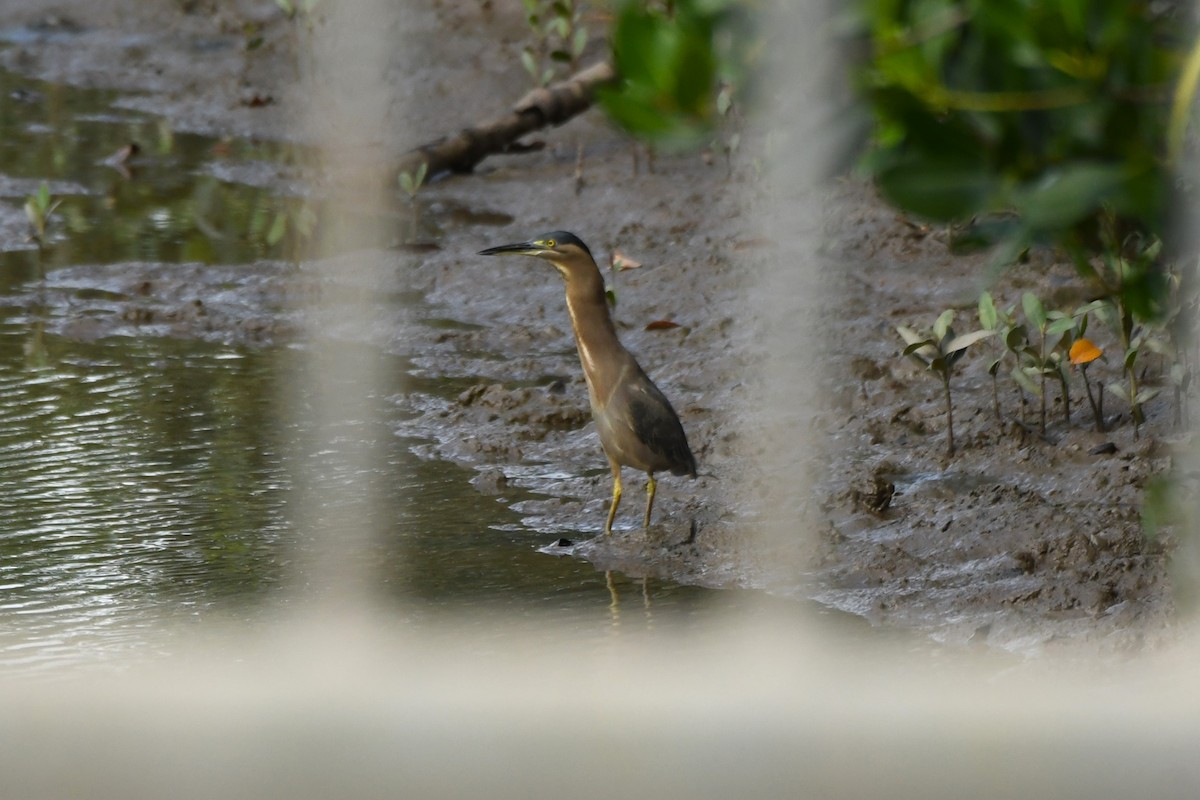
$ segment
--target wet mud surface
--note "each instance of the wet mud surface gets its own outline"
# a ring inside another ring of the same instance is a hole
[[[1124,652],[1169,631],[1171,607],[1165,560],[1171,537],[1146,541],[1138,520],[1146,481],[1170,468],[1172,446],[1183,440],[1165,398],[1152,402],[1139,440],[1125,416],[1109,434],[1092,434],[1081,397],[1067,428],[1057,407],[1047,439],[992,416],[991,385],[980,354],[969,354],[954,383],[959,453],[946,459],[941,384],[900,355],[896,324],[927,326],[947,306],[970,319],[983,258],[951,256],[942,233],[901,220],[860,183],[839,181],[829,207],[826,402],[806,410],[824,441],[815,497],[789,500],[821,508],[820,531],[763,544],[756,455],[741,431],[765,345],[749,292],[774,246],[749,219],[756,192],[750,158],[658,157],[653,168],[594,111],[542,136],[540,152],[491,158],[474,174],[440,181],[421,190],[419,247],[371,247],[364,256],[386,265],[389,286],[359,285],[351,269],[333,284],[315,279],[305,265],[263,260],[235,265],[124,263],[56,269],[12,302],[36,304],[51,330],[73,337],[168,335],[250,344],[288,341],[307,296],[370,293],[378,312],[369,343],[404,357],[412,370],[396,433],[420,438],[419,454],[471,466],[479,492],[502,493],[514,485],[535,493],[514,505],[527,526],[544,533],[548,553],[586,558],[600,568],[714,587],[742,586],[818,601],[877,623],[928,632],[941,640],[1030,652],[1064,643]],[[294,138],[302,97],[294,81],[294,33],[267,2],[205,4],[145,3],[0,2],[0,66],[33,78],[122,90],[120,105],[162,115],[178,129],[267,139]],[[626,497],[614,537],[597,539],[609,498],[609,476],[592,423],[558,277],[535,260],[476,258],[475,251],[559,227],[575,231],[603,263],[617,249],[644,266],[615,275],[619,333],[677,408],[701,467],[697,480],[662,478],[652,529],[640,529],[642,477],[627,473]],[[387,23],[401,42],[422,42],[426,49],[396,48],[394,116],[412,101],[430,111],[411,127],[421,139],[373,143],[384,157],[501,109],[527,89],[518,58],[522,28],[517,3],[430,3]],[[1080,292],[1069,269],[1035,253],[1034,262],[1007,275],[992,291],[1006,306],[1030,288],[1045,297]],[[0,198],[0,234],[5,248],[18,247],[20,199],[14,191]],[[249,21],[264,38],[263,46],[247,51],[244,32]],[[1010,386],[1002,398],[1008,417],[1021,415]],[[410,209],[390,209],[399,228],[412,223]],[[584,151],[582,188],[577,192],[576,155]],[[456,29],[455,44],[429,33]],[[661,319],[678,327],[646,329]],[[1109,441],[1113,452],[1090,454]]]

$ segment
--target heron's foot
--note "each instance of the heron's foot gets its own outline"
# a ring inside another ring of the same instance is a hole
[[[614,472],[613,494],[605,525],[604,532],[607,536],[612,534],[612,527],[622,495],[622,484],[620,478],[619,472]]]
[[[643,528],[649,528],[654,500],[656,492],[657,482],[653,476],[649,474],[647,486],[647,500]]]

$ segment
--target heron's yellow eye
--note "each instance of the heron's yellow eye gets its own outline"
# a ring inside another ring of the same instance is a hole
[[[545,245],[549,248],[553,248],[557,245],[554,239],[549,239],[545,241]]]

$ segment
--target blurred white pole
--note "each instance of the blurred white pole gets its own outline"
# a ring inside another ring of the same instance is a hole
[[[366,248],[386,239],[382,213],[393,190],[378,167],[380,142],[402,134],[384,124],[392,99],[384,80],[387,73],[390,25],[398,12],[383,0],[340,0],[320,3],[316,11],[323,20],[301,38],[308,138],[319,143],[326,201],[321,212],[312,252],[321,253],[323,242],[362,243],[363,249],[332,259],[306,260],[305,272],[315,276],[320,289],[303,315],[306,325],[303,362],[293,385],[285,386],[285,398],[300,429],[310,432],[291,461],[298,472],[293,507],[301,550],[296,561],[296,594],[339,613],[366,607],[372,587],[379,584],[371,553],[391,522],[386,510],[396,499],[378,496],[376,477],[386,473],[384,458],[389,432],[381,421],[382,402],[396,377],[385,373],[383,357],[372,343],[371,330],[385,321],[378,319],[378,288],[384,284],[387,259],[372,257]]]
[[[774,3],[764,14],[763,27],[770,42],[770,59],[763,89],[767,136],[761,159],[767,183],[768,206],[746,216],[762,220],[761,238],[770,243],[764,271],[750,298],[749,317],[765,327],[764,357],[754,378],[759,405],[747,415],[748,437],[756,443],[755,473],[766,496],[756,505],[769,510],[761,528],[765,546],[791,551],[812,541],[818,520],[807,505],[821,460],[813,422],[820,402],[820,387],[826,366],[820,352],[822,341],[819,325],[831,301],[822,253],[828,216],[828,193],[823,186],[837,156],[837,133],[833,126],[837,93],[844,89],[836,37],[831,34],[825,2],[809,3]]]

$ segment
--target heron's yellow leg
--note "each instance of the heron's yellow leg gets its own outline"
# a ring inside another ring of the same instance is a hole
[[[612,524],[615,518],[622,495],[622,484],[620,474],[620,466],[610,460],[613,474],[613,491],[611,503],[604,530],[606,535],[611,535]]]
[[[652,474],[648,474],[647,493],[647,501],[644,522],[644,527],[648,529],[650,522],[652,509],[655,496],[657,483]]]

